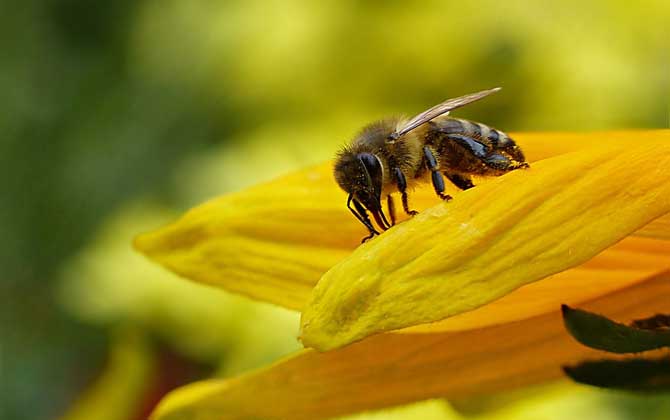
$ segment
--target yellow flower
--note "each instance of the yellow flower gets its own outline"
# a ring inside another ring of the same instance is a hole
[[[359,247],[365,229],[346,211],[346,196],[335,186],[328,163],[234,194],[213,200],[188,212],[176,223],[136,239],[135,247],[143,253],[181,276],[300,311],[302,343],[319,351],[306,350],[262,370],[229,380],[213,380],[188,386],[169,394],[154,414],[154,418],[271,418],[316,419],[441,396],[455,398],[517,387],[559,377],[561,364],[572,362],[595,351],[579,346],[564,332],[560,320],[561,302],[629,319],[666,309],[670,294],[670,215],[670,130],[577,134],[517,134],[515,138],[532,162],[531,169],[480,182],[478,187],[464,192],[449,192],[455,199],[448,203],[437,202],[428,188],[410,196],[416,208],[430,208]]]

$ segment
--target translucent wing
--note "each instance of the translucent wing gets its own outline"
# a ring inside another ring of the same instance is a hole
[[[402,127],[388,137],[391,140],[395,140],[408,132],[429,121],[452,110],[463,106],[481,99],[502,89],[498,87],[491,89],[482,91],[447,100],[419,114],[413,118]]]

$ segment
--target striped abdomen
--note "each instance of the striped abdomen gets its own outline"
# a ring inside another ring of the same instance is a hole
[[[445,117],[433,122],[433,129],[447,135],[451,134],[464,136],[473,140],[482,145],[488,153],[497,153],[502,152],[517,162],[525,162],[525,158],[521,150],[511,138],[506,133],[488,126],[484,124],[463,119]]]

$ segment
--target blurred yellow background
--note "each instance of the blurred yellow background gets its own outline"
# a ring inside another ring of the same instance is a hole
[[[444,99],[500,85],[502,92],[455,113],[506,130],[596,130],[668,127],[670,115],[670,3],[660,0],[633,3],[624,1],[426,1],[422,2],[145,0],[106,2],[28,0],[4,6],[0,18],[0,91],[0,165],[5,170],[1,218],[4,233],[0,244],[4,273],[0,282],[3,314],[1,364],[3,384],[0,417],[4,419],[80,418],[141,419],[163,393],[178,385],[213,375],[228,376],[261,366],[297,349],[297,314],[179,279],[131,251],[132,236],[172,220],[179,212],[202,201],[329,158],[367,122],[393,114],[414,114]],[[659,419],[670,411],[670,399],[606,393],[569,385],[508,404],[488,417],[555,419],[576,418]],[[454,418],[460,415],[440,401],[399,411],[382,418]]]

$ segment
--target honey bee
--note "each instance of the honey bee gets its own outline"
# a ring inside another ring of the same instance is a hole
[[[501,88],[495,88],[444,101],[408,120],[401,118],[390,118],[365,126],[352,142],[337,154],[334,169],[334,176],[340,187],[348,194],[347,207],[360,222],[367,227],[369,233],[362,242],[380,234],[371,221],[368,212],[370,212],[379,228],[384,231],[395,224],[395,207],[392,194],[399,191],[404,212],[413,216],[418,213],[409,207],[407,190],[416,183],[431,180],[437,196],[444,200],[451,200],[450,196],[445,193],[445,177],[462,191],[474,187],[471,175],[486,176],[499,176],[509,171],[529,166],[522,151],[507,134],[483,124],[446,116],[450,111],[486,97]],[[383,211],[382,200],[386,196],[390,223]]]

